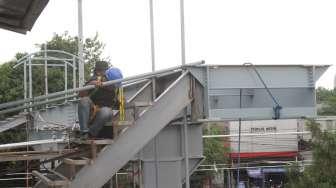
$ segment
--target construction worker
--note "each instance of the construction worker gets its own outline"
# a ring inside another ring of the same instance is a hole
[[[114,85],[102,87],[102,83],[108,80],[105,74],[109,67],[108,62],[102,61],[98,61],[95,65],[94,74],[85,85],[95,85],[96,87],[94,90],[86,91],[79,93],[80,97],[80,101],[78,105],[78,115],[81,134],[85,138],[89,137],[93,138],[97,137],[99,132],[105,124],[106,122],[111,121],[112,117],[112,109],[115,105],[114,103],[118,100],[116,94],[116,88]]]

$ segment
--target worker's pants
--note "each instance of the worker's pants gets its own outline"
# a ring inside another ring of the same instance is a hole
[[[79,103],[78,106],[78,114],[80,129],[83,132],[88,132],[93,136],[97,136],[99,132],[108,121],[111,121],[112,117],[112,109],[108,107],[100,107],[99,111],[97,112],[95,117],[89,129],[90,113],[90,111],[93,104],[93,103],[89,97],[84,97],[82,98],[81,98]]]

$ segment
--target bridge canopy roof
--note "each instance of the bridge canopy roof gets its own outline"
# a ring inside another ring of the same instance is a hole
[[[25,34],[26,34],[26,32],[31,30],[35,22],[40,15],[43,10],[46,6],[48,4],[49,0],[0,0],[0,28],[20,33]]]

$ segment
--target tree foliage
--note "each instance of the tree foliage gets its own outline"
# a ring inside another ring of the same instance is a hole
[[[305,167],[304,173],[299,173],[296,168],[290,173],[288,187],[294,188],[305,188],[310,187],[327,188],[331,188],[336,187],[336,153],[336,136],[335,132],[321,131],[319,124],[314,121],[310,120],[307,125],[312,133],[313,157],[313,161],[311,166]]]
[[[13,67],[20,58],[24,57],[28,53],[18,52],[15,57],[15,60],[1,64],[0,67],[0,103],[11,101],[23,98],[23,68],[24,67],[20,66],[14,69]],[[86,62],[85,67],[85,75],[89,76],[93,66],[96,61],[106,59],[102,55],[104,48],[104,44],[99,40],[98,33],[94,37],[85,39],[84,48],[84,61]],[[75,36],[71,36],[66,32],[62,34],[56,34],[48,41],[44,44],[37,44],[35,45],[41,49],[39,50],[44,50],[44,45],[47,45],[47,50],[59,50],[67,52],[76,55],[78,51],[78,38]],[[61,68],[48,68],[48,87],[49,93],[60,91],[64,89],[64,82],[62,78],[64,78],[64,70],[61,66]],[[43,95],[45,93],[44,76],[44,67],[33,67],[33,96]],[[68,68],[68,77],[71,78],[72,76],[72,70]],[[68,88],[72,86],[72,82],[68,81]],[[53,54],[47,54],[53,56]]]
[[[319,88],[317,90],[316,89],[317,103],[322,105],[320,109],[318,109],[318,114],[321,115],[336,115],[336,95],[335,90],[330,90],[323,88]]]
[[[224,146],[224,140],[220,138],[207,138],[209,139],[204,139],[204,148],[205,162],[207,164],[212,164],[217,163],[217,164],[221,163],[225,163],[228,162],[228,158],[229,148]],[[205,128],[203,132],[203,133],[207,135],[216,135],[220,134],[220,129],[216,127],[212,126],[208,128]]]

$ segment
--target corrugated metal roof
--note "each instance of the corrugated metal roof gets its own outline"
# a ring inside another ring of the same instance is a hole
[[[35,22],[47,4],[48,4],[49,0],[0,0],[0,28],[13,31],[16,32],[25,34],[26,32],[31,30]]]

